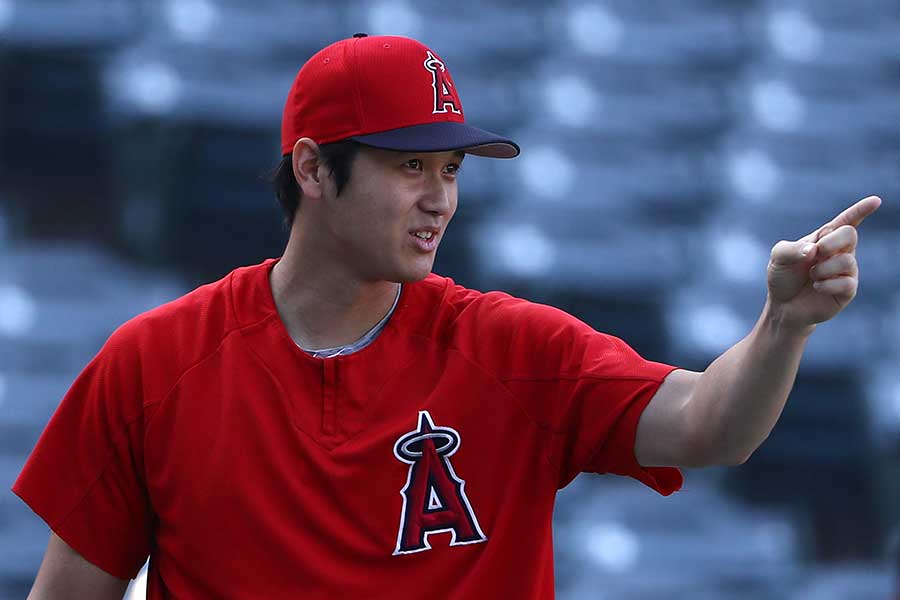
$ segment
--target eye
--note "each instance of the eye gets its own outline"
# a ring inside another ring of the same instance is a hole
[[[409,159],[405,164],[405,165],[417,170],[421,168],[422,167],[422,163],[420,159]]]
[[[449,174],[456,175],[461,171],[461,164],[457,163],[452,163],[448,165],[447,165],[446,169]]]

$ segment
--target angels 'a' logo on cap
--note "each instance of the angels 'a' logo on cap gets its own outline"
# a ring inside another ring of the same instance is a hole
[[[443,62],[439,59],[428,49],[426,59],[423,64],[426,69],[432,74],[432,85],[434,92],[434,107],[433,114],[452,112],[458,114],[462,114],[458,96],[451,82]]]

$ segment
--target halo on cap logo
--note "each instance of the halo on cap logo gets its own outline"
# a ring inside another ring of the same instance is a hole
[[[444,63],[428,50],[426,59],[423,64],[425,68],[432,74],[432,84],[434,95],[434,107],[433,114],[452,112],[456,114],[462,114],[459,98],[447,72]]]

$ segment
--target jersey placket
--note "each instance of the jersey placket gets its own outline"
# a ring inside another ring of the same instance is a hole
[[[336,442],[337,430],[336,431],[337,409],[337,357],[329,359],[323,359],[322,364],[323,371],[322,388],[322,433],[324,437],[329,438],[331,442]]]

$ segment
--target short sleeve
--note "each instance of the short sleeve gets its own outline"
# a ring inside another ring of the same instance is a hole
[[[637,427],[641,415],[667,375],[678,367],[645,359],[620,338],[597,331],[577,318],[554,307],[518,300],[512,320],[516,323],[506,343],[508,357],[503,380],[506,386],[521,399],[526,411],[551,433],[552,442],[548,451],[552,465],[558,469],[559,487],[564,487],[580,472],[610,473],[634,478],[663,495],[670,495],[683,486],[683,475],[677,467],[644,467],[638,463],[634,451]]]
[[[11,489],[66,542],[87,560],[114,576],[124,579],[134,579],[149,554],[152,531],[151,511],[143,475],[143,441],[144,421],[141,390],[141,372],[137,349],[123,328],[119,328],[77,377],[48,423]]]

